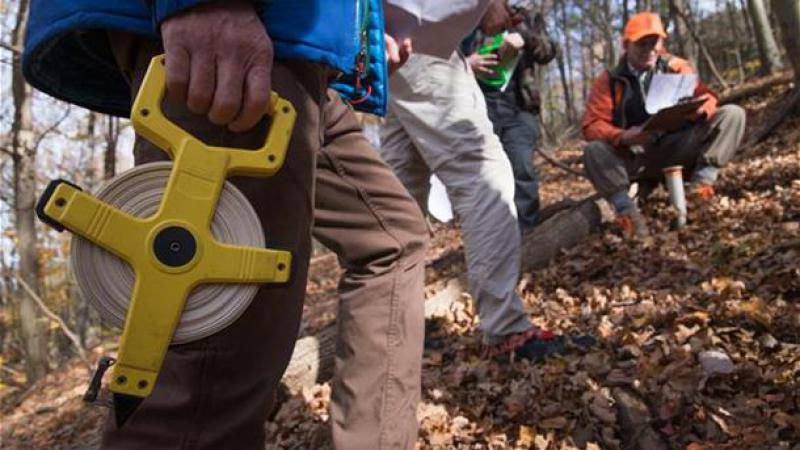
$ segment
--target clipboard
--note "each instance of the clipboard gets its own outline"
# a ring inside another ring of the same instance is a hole
[[[697,109],[705,103],[705,99],[699,98],[682,102],[670,107],[662,109],[648,119],[643,126],[644,131],[664,132],[668,133],[680,130],[690,122],[690,118]]]

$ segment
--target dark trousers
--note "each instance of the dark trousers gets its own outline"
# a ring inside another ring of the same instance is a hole
[[[518,215],[518,220],[522,230],[534,227],[538,222],[538,213],[540,208],[538,175],[533,162],[533,156],[539,135],[539,129],[536,116],[520,109],[515,105],[493,93],[485,93],[489,117],[493,124],[494,131],[501,141],[503,148],[511,163],[515,182],[515,190],[514,199]]]
[[[345,271],[339,285],[338,333],[330,417],[335,450],[410,450],[417,438],[416,409],[420,394],[424,323],[423,282],[427,227],[416,203],[364,137],[354,113],[334,92],[327,89],[327,70],[320,65],[304,62],[278,61],[272,71],[273,90],[293,104],[298,114],[284,166],[273,178],[234,177],[230,180],[250,201],[262,222],[268,246],[293,252],[292,278],[288,284],[262,287],[242,317],[221,332],[194,342],[170,347],[152,396],[147,398],[121,431],[109,420],[100,448],[119,450],[135,449],[252,450],[264,448],[266,416],[273,406],[274,393],[292,353],[300,324],[312,235],[336,253]],[[263,142],[263,129],[235,135],[167,101],[163,107],[167,117],[207,143],[249,149]],[[116,35],[111,38],[117,60],[136,93],[150,58],[161,51],[155,43]],[[136,165],[166,158],[165,154],[148,141],[137,137],[134,150]]]
[[[732,159],[744,135],[746,118],[745,111],[737,105],[723,105],[717,112],[713,118],[693,125],[683,130],[665,135],[655,143],[644,148],[644,152],[635,154],[627,149],[617,148],[605,141],[592,141],[584,149],[583,161],[588,178],[599,193],[607,198],[618,192],[627,191],[633,178],[638,181],[651,180],[663,180],[662,168],[681,164],[687,173],[706,166],[723,167]]]

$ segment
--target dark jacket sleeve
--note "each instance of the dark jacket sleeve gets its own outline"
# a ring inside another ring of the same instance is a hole
[[[553,60],[558,52],[558,45],[549,35],[540,14],[526,14],[524,20],[518,25],[516,29],[522,36],[525,43],[525,51],[534,62],[538,64],[546,64]]]

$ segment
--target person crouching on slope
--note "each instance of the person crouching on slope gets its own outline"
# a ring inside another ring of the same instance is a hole
[[[624,53],[616,67],[603,72],[594,82],[582,122],[583,135],[588,142],[583,157],[586,172],[595,189],[612,204],[618,215],[617,222],[626,237],[644,238],[649,234],[646,223],[637,206],[628,193],[632,178],[639,180],[661,180],[663,168],[680,164],[690,175],[689,195],[698,199],[710,199],[714,194],[713,187],[720,169],[731,160],[742,139],[745,127],[745,111],[737,105],[718,106],[718,99],[713,92],[698,81],[693,96],[704,100],[685,127],[672,133],[658,133],[645,130],[643,126],[650,117],[644,106],[653,76],[661,73],[690,74],[697,73],[689,62],[666,52],[664,42],[667,36],[659,16],[651,12],[643,12],[632,16],[624,28],[623,39]]]

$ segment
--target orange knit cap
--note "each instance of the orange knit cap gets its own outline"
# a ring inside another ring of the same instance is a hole
[[[635,42],[647,36],[657,35],[663,38],[667,37],[666,33],[659,15],[651,12],[642,12],[631,17],[624,28],[623,41]]]

